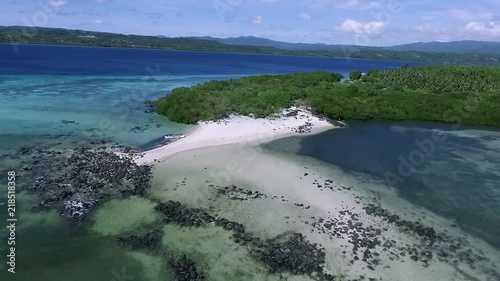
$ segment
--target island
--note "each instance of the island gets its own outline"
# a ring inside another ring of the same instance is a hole
[[[150,163],[164,159],[181,151],[202,147],[245,142],[266,141],[287,136],[308,133],[316,133],[346,125],[341,121],[352,120],[410,120],[444,122],[471,125],[500,127],[500,68],[492,67],[470,67],[424,66],[412,68],[405,66],[401,68],[382,71],[374,69],[365,74],[360,71],[352,71],[348,80],[338,73],[319,72],[256,76],[222,81],[214,81],[188,88],[178,88],[159,100],[146,102],[154,107],[157,113],[177,122],[197,125],[187,136],[166,146],[142,153],[138,159],[138,163]]]
[[[19,44],[35,44],[102,47],[127,48],[158,49],[195,51],[216,52],[250,53],[284,55],[363,59],[390,60],[410,62],[419,62],[448,65],[483,65],[500,66],[500,57],[496,51],[483,51],[483,47],[474,51],[457,47],[457,51],[440,51],[434,52],[411,50],[405,50],[405,46],[394,46],[394,48],[350,45],[331,45],[327,48],[312,44],[296,49],[282,48],[280,42],[272,46],[264,46],[242,43],[230,44],[231,39],[223,39],[207,37],[178,37],[131,35],[59,28],[34,27],[22,26],[0,26],[0,43]],[[489,48],[496,49],[496,45],[492,44]]]
[[[177,88],[163,98],[147,102],[155,111],[173,121],[194,125],[190,131],[180,135],[164,135],[168,144],[146,151],[130,150],[105,140],[74,149],[42,148],[21,148],[14,156],[29,160],[19,171],[25,182],[27,194],[35,199],[23,198],[52,219],[46,222],[58,226],[63,218],[91,233],[90,237],[104,239],[113,252],[124,253],[144,268],[144,280],[359,280],[496,280],[498,276],[499,251],[487,242],[469,234],[452,220],[400,198],[392,186],[355,175],[315,159],[266,149],[264,143],[290,136],[304,136],[327,131],[348,130],[350,120],[420,120],[496,127],[500,127],[500,68],[490,67],[406,66],[390,70],[352,71],[347,79],[338,73],[320,72],[256,76],[220,81],[213,81],[187,88]],[[78,244],[79,251],[87,250]]]
[[[233,113],[258,117],[265,117],[276,113],[292,104],[298,104],[308,107],[314,114],[336,120],[413,120],[447,122],[500,127],[500,113],[497,109],[500,96],[500,67],[466,67],[424,66],[412,68],[405,66],[401,68],[383,71],[373,69],[364,75],[356,76],[354,70],[350,78],[341,83],[343,78],[341,74],[323,72],[257,76],[225,81],[214,81],[189,88],[174,89],[170,95],[153,102],[148,102],[156,107],[156,112],[165,116],[174,121],[191,124],[201,121],[216,120],[227,117]]]

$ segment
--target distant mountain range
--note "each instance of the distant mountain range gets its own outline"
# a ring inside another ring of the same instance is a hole
[[[500,55],[500,42],[471,41],[454,41],[450,42],[422,42],[410,44],[400,45],[388,47],[383,48],[387,50],[400,51],[410,51],[433,52],[445,52],[468,53],[480,53],[489,54]]]
[[[293,43],[278,41],[273,40],[259,37],[249,36],[243,36],[239,37],[222,38],[206,37],[196,37],[200,39],[211,40],[230,45],[246,45],[277,48],[287,50],[302,51],[306,50],[325,51],[337,51],[342,50],[346,48],[352,48],[357,46],[351,45],[330,45],[319,43],[314,44],[306,43]]]
[[[305,50],[328,51],[335,51],[359,48],[374,50],[406,51],[429,52],[435,52],[444,53],[448,52],[457,53],[476,53],[500,55],[500,42],[470,41],[470,40],[446,42],[420,42],[416,43],[383,47],[353,46],[355,45],[331,45],[320,43],[313,44],[307,43],[292,43],[272,40],[264,38],[251,36],[243,36],[239,37],[224,38],[204,37],[195,37],[200,39],[211,40],[230,45],[244,45],[255,46],[270,47],[288,50],[304,51]]]
[[[137,48],[219,52],[253,53],[283,55],[335,57],[389,60],[394,60],[410,62],[420,62],[434,64],[461,65],[493,65],[500,66],[500,42],[461,41],[444,43],[437,42],[421,43],[384,47],[295,43],[282,42],[258,37],[215,38],[211,37],[177,37],[132,35],[56,28],[49,28],[14,26],[0,27],[0,43],[38,44],[84,46]]]

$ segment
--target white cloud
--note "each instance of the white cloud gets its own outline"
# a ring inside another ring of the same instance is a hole
[[[455,8],[457,9],[440,10],[428,11],[424,12],[421,18],[425,21],[439,20],[445,15],[449,17],[457,23],[457,20],[466,22],[479,21],[490,21],[494,20],[495,16],[490,10],[482,9],[473,9],[469,10],[461,9]]]
[[[466,21],[492,20],[491,19],[495,16],[489,11],[484,10],[480,11],[469,11],[461,9],[452,9],[446,13],[458,19]]]
[[[372,1],[365,5],[366,7],[375,8],[381,7],[382,3],[377,1]]]
[[[176,7],[172,7],[159,5],[153,5],[152,8],[165,10],[174,11],[179,11],[180,9]]]
[[[341,25],[337,27],[337,29],[343,32],[359,34],[363,33],[369,35],[373,35],[380,34],[384,26],[384,23],[380,21],[375,21],[367,22],[365,23],[356,21],[352,19],[346,19]]]
[[[422,24],[422,25],[415,26],[413,30],[418,32],[411,32],[411,30],[408,32],[419,39],[416,41],[427,41],[431,40],[438,41],[446,41],[450,39],[450,38],[449,34],[453,32],[453,33],[457,33],[460,31],[456,30],[452,30],[440,27],[439,25],[426,24]]]
[[[309,13],[305,12],[302,12],[298,14],[299,19],[307,21],[309,21],[313,18],[312,17]]]
[[[332,4],[331,1],[332,0],[308,0],[309,4],[310,7],[315,8],[324,8]]]
[[[369,1],[369,2],[357,0],[347,0],[347,1],[340,3],[336,5],[338,8],[349,9],[360,9],[365,10],[378,8],[381,6],[381,2],[377,1]]]
[[[260,0],[263,2],[271,3],[275,3],[280,1],[282,0]]]
[[[414,28],[417,31],[424,32],[428,31],[432,31],[433,33],[434,29],[432,26],[433,25],[427,24],[423,24],[425,25],[419,25]]]
[[[46,1],[48,5],[55,7],[60,7],[66,5],[68,2],[68,0],[48,0]]]
[[[260,16],[256,16],[255,18],[251,19],[251,23],[254,25],[258,25],[262,24],[263,20],[264,19]]]
[[[361,4],[359,0],[347,0],[345,3],[341,3],[337,6],[341,8],[346,8],[351,9],[358,8]]]
[[[465,28],[468,31],[476,35],[484,36],[489,37],[500,37],[500,25],[498,25],[494,22],[486,22],[488,23],[473,21],[467,24]]]
[[[92,22],[94,24],[101,24],[104,22],[101,20],[97,19]]]

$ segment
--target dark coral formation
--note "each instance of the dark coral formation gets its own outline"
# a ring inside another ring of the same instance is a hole
[[[268,197],[264,194],[258,191],[246,190],[242,188],[238,188],[238,187],[234,185],[229,185],[231,186],[228,186],[217,188],[217,194],[220,196],[226,196],[228,199],[233,200],[239,200],[243,201],[247,200],[263,198],[267,198]]]
[[[157,228],[152,229],[140,230],[139,231],[127,234],[121,235],[117,237],[117,241],[129,247],[134,250],[144,249],[148,249],[152,250],[156,249],[160,246],[162,238],[162,234],[161,229]]]
[[[190,208],[176,201],[169,200],[165,203],[160,203],[154,208],[163,214],[165,223],[174,223],[178,224],[182,226],[193,226],[197,227],[206,225],[208,223],[215,221],[215,218],[202,209],[196,208]]]
[[[179,202],[173,201],[157,204],[156,209],[163,214],[165,223],[174,223],[182,226],[191,227],[202,227],[211,223],[233,233],[231,237],[237,243],[243,246],[248,246],[255,254],[257,258],[267,265],[271,273],[285,272],[289,272],[293,274],[316,274],[320,276],[320,280],[334,280],[334,276],[324,273],[322,267],[325,261],[325,254],[323,250],[319,245],[310,243],[301,233],[292,233],[277,237],[267,241],[263,241],[247,232],[245,226],[239,223],[231,221],[216,215],[214,216],[199,208],[192,208],[185,206]]]
[[[302,234],[296,233],[291,233],[293,234],[277,237],[267,242],[264,246],[257,250],[260,260],[264,262],[272,273],[277,272],[290,272],[296,274],[310,274],[323,271],[322,267],[325,261],[325,252],[316,244],[311,244]]]
[[[29,191],[36,194],[38,198],[37,206],[41,208],[57,208],[65,217],[76,218],[83,218],[98,202],[102,202],[113,197],[124,197],[132,195],[145,195],[150,188],[151,167],[138,165],[127,155],[120,156],[105,146],[98,147],[84,147],[77,149],[56,150],[46,149],[41,149],[25,152],[31,154],[32,164],[23,168],[23,176],[28,179],[33,179]]]
[[[201,281],[206,280],[205,277],[194,261],[190,259],[184,255],[175,261],[173,266],[175,270],[176,276],[176,281]]]

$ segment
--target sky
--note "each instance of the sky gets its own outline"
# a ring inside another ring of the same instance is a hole
[[[65,28],[130,34],[151,35],[161,35],[169,37],[190,36],[207,36],[220,37],[255,36],[290,42],[384,46],[426,41],[444,41],[467,40],[500,41],[500,0],[296,0],[0,0],[0,25],[15,25]]]

